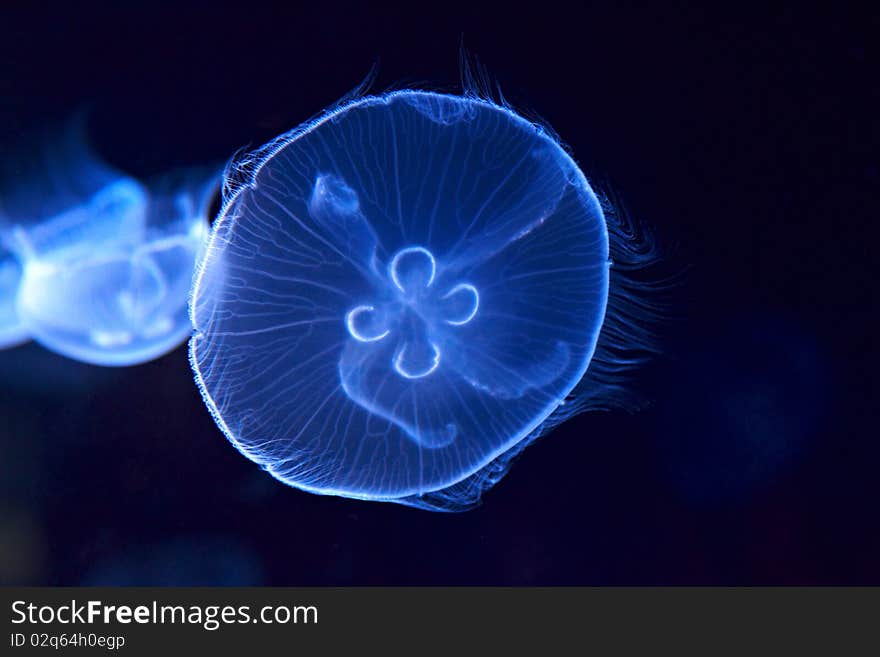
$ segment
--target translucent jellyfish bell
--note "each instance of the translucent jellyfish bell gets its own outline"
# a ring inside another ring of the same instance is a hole
[[[189,348],[197,382],[220,428],[239,450],[283,482],[313,492],[399,502],[432,509],[466,508],[506,471],[511,458],[538,435],[609,388],[609,381],[598,381],[588,393],[578,389],[596,352],[609,301],[609,231],[602,205],[573,160],[549,133],[504,107],[472,95],[462,97],[417,91],[403,91],[349,102],[272,143],[231,172],[227,195],[194,287],[192,313],[195,332]]]
[[[31,209],[29,220],[17,223],[9,233],[22,269],[16,312],[35,340],[60,354],[89,363],[111,366],[133,365],[159,357],[180,345],[191,333],[187,304],[195,263],[206,241],[209,194],[217,188],[217,177],[200,170],[179,172],[146,186],[102,164],[83,144],[58,160],[59,173],[48,178],[69,181],[60,189],[52,184],[28,187],[26,208]],[[39,199],[54,196],[53,214],[47,217]]]
[[[73,217],[61,216],[29,233],[23,231],[19,237],[22,251],[27,253],[17,311],[31,329],[34,338],[51,349],[78,360],[101,365],[130,365],[154,359],[179,346],[191,332],[186,306],[195,263],[207,234],[207,221],[188,189],[162,196],[137,193],[131,181],[120,181],[84,206],[72,210]],[[80,220],[93,227],[106,223],[125,229],[116,234],[98,234],[75,226]],[[56,222],[73,224],[56,231]],[[54,243],[49,248],[42,237]]]

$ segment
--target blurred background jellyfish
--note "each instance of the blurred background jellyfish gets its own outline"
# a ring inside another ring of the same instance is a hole
[[[190,334],[187,301],[195,263],[205,242],[208,230],[207,214],[210,201],[219,181],[212,171],[199,169],[178,171],[144,184],[102,162],[88,147],[80,122],[46,152],[41,167],[13,179],[10,194],[4,194],[5,247],[14,253],[20,276],[14,307],[18,321],[37,342],[62,355],[92,364],[112,366],[132,365],[159,357],[181,344]]]
[[[349,100],[233,164],[227,172],[224,202],[195,282],[191,310],[195,330],[189,349],[197,383],[216,422],[235,447],[282,482],[311,492],[402,503],[431,510],[460,510],[476,505],[482,492],[500,479],[523,448],[561,421],[582,410],[629,404],[621,377],[651,346],[639,322],[652,312],[628,273],[653,257],[652,248],[600,198],[555,136],[546,128],[475,92],[459,96],[407,90]]]

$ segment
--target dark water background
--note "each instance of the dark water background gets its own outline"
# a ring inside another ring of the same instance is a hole
[[[479,509],[458,516],[310,495],[277,484],[227,444],[200,401],[183,348],[147,365],[123,369],[97,369],[57,357],[33,345],[0,353],[0,582],[43,584],[793,584],[880,583],[880,443],[878,439],[876,261],[880,134],[878,130],[878,15],[848,10],[843,2],[822,13],[802,9],[716,12],[681,3],[640,11],[599,4],[575,9],[543,3],[524,14],[511,3],[494,8],[425,3],[423,8],[308,2],[259,9],[256,3],[57,3],[4,2],[0,7],[0,156],[15,157],[6,146],[25,133],[88,106],[101,153],[133,174],[148,175],[181,165],[226,159],[240,146],[257,146],[330,105],[380,62],[375,90],[412,84],[455,91],[459,77],[458,48],[463,37],[515,105],[538,113],[561,134],[589,176],[616,188],[632,216],[650,223],[669,249],[671,267],[689,267],[673,308],[677,318],[663,327],[664,354],[637,382],[655,401],[642,413],[581,415],[531,448]]]

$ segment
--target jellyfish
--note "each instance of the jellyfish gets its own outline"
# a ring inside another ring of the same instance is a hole
[[[103,190],[86,203],[30,231],[20,230],[17,235],[24,264],[17,310],[38,342],[63,355],[93,364],[113,366],[131,365],[151,360],[170,351],[186,340],[190,332],[187,302],[195,262],[208,230],[205,213],[198,211],[192,191],[183,188],[165,196],[147,193],[135,182],[124,179]],[[105,222],[110,229],[103,232]]]
[[[400,503],[429,510],[462,510],[477,505],[483,492],[499,480],[525,446],[575,412],[612,405],[626,396],[617,374],[637,361],[648,341],[637,325],[640,309],[637,285],[627,285],[626,270],[651,256],[630,226],[616,218],[551,130],[480,94],[449,95],[416,89],[352,98],[231,165],[227,171],[224,200],[194,282],[190,358],[198,387],[218,426],[235,447],[283,483],[309,492]],[[618,283],[612,274],[615,251],[623,265]]]
[[[215,172],[200,168],[176,171],[145,183],[119,172],[100,160],[85,144],[81,133],[69,136],[66,150],[53,154],[41,180],[19,183],[18,198],[6,214],[7,238],[21,272],[15,303],[17,317],[33,339],[53,351],[87,363],[109,366],[130,365],[152,360],[183,344],[191,332],[187,304],[195,264],[208,233],[207,215],[211,194],[218,182]]]

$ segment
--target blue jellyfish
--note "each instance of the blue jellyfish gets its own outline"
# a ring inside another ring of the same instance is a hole
[[[579,168],[549,130],[478,94],[453,95],[406,90],[349,100],[232,165],[227,172],[224,201],[195,280],[191,309],[194,331],[189,350],[196,381],[219,427],[235,447],[282,482],[311,492],[402,503],[439,511],[472,507],[526,445],[577,410],[607,405],[622,396],[615,370],[625,360],[617,353],[644,344],[638,329],[626,330],[638,300],[625,285],[612,300],[610,233],[632,263],[646,254],[622,222],[609,231],[608,211]]]
[[[100,162],[83,144],[56,159],[47,184],[23,184],[12,218],[6,216],[8,242],[15,253],[21,271],[15,309],[18,318],[37,342],[63,355],[92,364],[115,366],[138,364],[161,356],[184,342],[191,332],[187,304],[195,264],[208,234],[207,214],[210,196],[218,181],[212,173],[200,170],[176,172],[146,185]]]

